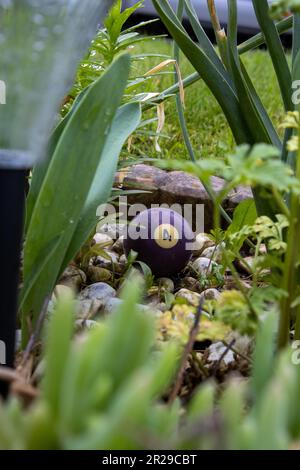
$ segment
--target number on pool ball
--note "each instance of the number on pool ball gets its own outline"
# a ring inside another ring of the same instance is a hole
[[[168,249],[172,248],[177,245],[177,244],[179,240],[179,234],[177,230],[173,225],[167,224],[162,224],[158,226],[157,226],[154,232],[154,239],[155,241],[161,248]]]
[[[172,241],[172,237],[169,233],[168,230],[164,229],[163,234],[163,239],[165,240]]]

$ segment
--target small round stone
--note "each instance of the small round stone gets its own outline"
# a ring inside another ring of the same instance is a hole
[[[97,244],[104,244],[107,246],[112,246],[113,244],[113,239],[107,234],[100,233],[96,233],[93,238],[94,243]]]
[[[119,262],[119,256],[114,252],[110,251],[106,251],[107,257],[107,258],[101,255],[96,257],[98,258],[96,260],[97,265],[102,266],[100,267],[108,268],[112,266],[112,264],[115,264]]]
[[[193,306],[198,306],[201,298],[201,295],[195,292],[182,288],[184,289],[180,289],[175,295],[175,298],[180,298],[186,300],[187,303]]]
[[[203,250],[201,256],[204,257],[211,259],[212,259],[217,262],[221,261],[222,255],[222,247],[219,245],[213,245],[215,246],[211,246]]]
[[[103,282],[99,282],[90,285],[80,292],[78,297],[79,305],[79,316],[86,318],[91,317],[95,315],[99,312],[101,308],[105,307],[106,303],[112,298],[116,297],[116,290],[109,285]]]
[[[112,247],[114,251],[121,255],[124,253],[124,236],[120,236],[116,241]]]
[[[109,281],[111,279],[112,275],[111,271],[107,269],[98,266],[94,266],[92,265],[88,267],[87,273],[91,282],[94,283]]]
[[[204,274],[209,273],[212,271],[212,267],[217,265],[215,262],[205,257],[198,257],[192,264],[192,268],[199,274]]]
[[[64,285],[71,288],[75,291],[79,291],[82,285],[86,283],[87,280],[86,275],[84,272],[75,266],[71,265],[69,265],[65,270],[62,275],[59,281],[59,285]]]
[[[217,289],[213,288],[208,288],[210,289],[207,289],[201,293],[201,298],[203,298],[206,300],[217,300],[220,296],[221,295],[219,291]]]
[[[196,236],[195,243],[194,255],[196,256],[200,256],[205,249],[209,247],[214,246],[214,243],[209,237],[206,233],[198,233]]]
[[[162,277],[164,278],[160,278],[156,281],[158,282],[158,286],[168,292],[173,292],[174,290],[174,282],[171,280],[173,279]]]
[[[190,276],[187,276],[182,279],[180,283],[180,287],[185,288],[191,291],[198,292],[201,290],[201,286],[200,282],[196,279]]]

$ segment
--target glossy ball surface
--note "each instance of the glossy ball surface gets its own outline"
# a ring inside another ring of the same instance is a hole
[[[188,222],[178,213],[172,210],[164,208],[152,208],[144,211],[137,215],[129,224],[124,241],[125,254],[128,255],[131,250],[137,251],[137,260],[144,262],[151,268],[153,274],[158,277],[174,275],[178,273],[185,267],[191,256],[191,250],[189,245],[194,241],[194,234]]]

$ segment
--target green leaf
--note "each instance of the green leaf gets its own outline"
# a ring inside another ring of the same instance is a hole
[[[229,55],[230,65],[240,105],[244,118],[246,121],[251,133],[248,137],[248,142],[252,143],[256,142],[274,144],[263,119],[267,117],[265,113],[264,117],[260,113],[260,109],[255,105],[259,97],[255,94],[254,96],[254,87],[250,90],[242,73],[242,67],[240,62],[235,53],[230,48],[228,49]],[[255,95],[256,100],[253,99]]]
[[[107,137],[101,157],[87,198],[75,231],[61,268],[62,271],[79,250],[90,234],[97,222],[96,213],[98,206],[106,202],[110,194],[117,165],[118,158],[123,145],[126,140],[136,128],[140,122],[141,116],[140,105],[137,103],[129,103],[119,108],[114,119],[109,133]]]
[[[46,155],[42,161],[37,164],[33,171],[31,180],[30,189],[28,195],[26,199],[26,216],[25,231],[27,231],[35,204],[37,199],[44,179],[50,164],[52,158],[56,148],[65,128],[69,121],[72,116],[80,104],[81,101],[89,88],[86,88],[77,96],[75,100],[71,109],[64,119],[62,119],[55,129],[51,136]]]
[[[278,81],[286,111],[293,110],[294,108],[291,98],[291,74],[285,54],[278,32],[274,23],[270,16],[269,5],[267,0],[252,0],[258,22],[264,35],[266,43],[268,47]]]
[[[201,24],[198,19],[198,16],[190,0],[185,0],[185,9],[191,25],[200,45],[204,52],[211,61],[215,66],[226,81],[231,87],[234,87],[233,83],[230,77],[218,55],[215,49],[204,30]]]
[[[293,34],[293,55],[292,53],[293,59],[293,64],[295,60],[298,53],[300,49],[300,14],[298,13],[294,15]]]
[[[249,199],[241,202],[234,211],[233,218],[232,222],[227,231],[230,234],[236,233],[240,231],[245,225],[251,225],[256,221],[257,215],[255,203],[253,199]]]
[[[30,280],[40,268],[37,264],[41,253],[53,238],[60,236],[60,243],[53,256],[41,272],[24,301],[23,316],[24,342],[28,334],[27,328],[30,314],[34,325],[45,298],[53,289],[71,240],[75,231],[90,190],[94,176],[99,164],[99,159],[102,154],[109,130],[122,96],[128,78],[130,61],[129,55],[123,55],[118,58],[106,72],[89,89],[64,130],[52,159],[35,205],[28,230],[24,253],[24,275],[25,283],[30,284]]]
[[[256,399],[257,399],[263,391],[267,384],[269,379],[272,374],[272,369],[274,365],[275,338],[275,334],[277,322],[277,316],[274,312],[270,312],[265,319],[260,325],[256,340],[256,345],[254,355],[254,361],[252,373],[252,381],[251,379],[253,394]]]
[[[121,12],[122,4],[122,0],[118,0],[112,8],[109,13],[107,18],[104,23],[106,27],[110,37],[111,43],[115,43],[119,37],[123,26],[128,18],[139,8],[143,5],[143,0],[138,2],[131,7],[126,9]]]
[[[60,297],[55,311],[51,317],[47,333],[46,352],[45,358],[47,366],[42,386],[43,394],[49,405],[53,414],[56,416],[59,410],[60,392],[65,372],[65,368],[70,348],[73,329],[73,322],[74,300],[68,295]]]

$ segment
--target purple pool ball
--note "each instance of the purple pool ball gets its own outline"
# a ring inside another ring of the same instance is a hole
[[[188,222],[178,213],[172,210],[164,208],[153,208],[142,212],[133,219],[130,223],[124,241],[124,246],[126,257],[132,249],[137,253],[137,260],[146,263],[157,277],[174,275],[178,273],[185,267],[191,256],[191,250],[189,245],[194,241],[194,234]]]

